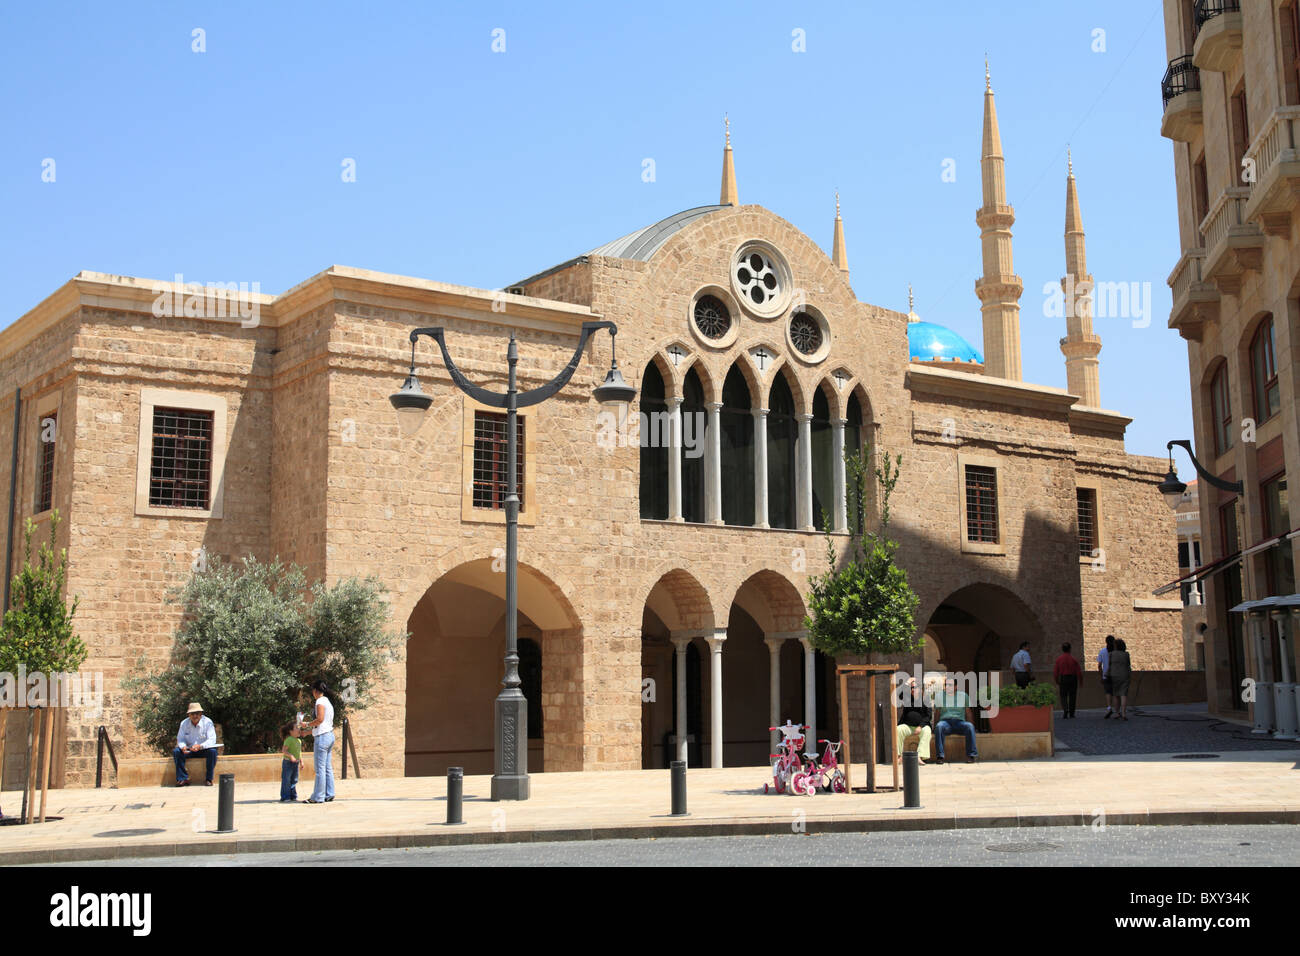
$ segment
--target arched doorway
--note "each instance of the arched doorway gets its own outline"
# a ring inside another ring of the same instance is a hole
[[[405,776],[443,775],[452,766],[462,766],[467,774],[492,774],[494,751],[494,704],[504,672],[505,634],[504,574],[497,561],[487,558],[463,563],[440,577],[417,603],[407,622],[406,701]],[[519,615],[518,624],[521,688],[528,702],[528,768],[530,772],[581,768],[582,629],[571,606],[555,583],[531,566],[519,565]]]
[[[713,617],[705,590],[693,576],[680,568],[665,573],[652,587],[644,605],[642,622],[641,747],[643,769],[665,769],[680,753],[677,738],[681,703],[685,711],[688,767],[707,766],[705,743],[708,710],[707,661],[709,652],[706,637],[712,634]],[[684,667],[684,701],[679,701],[678,673]]]
[[[1029,641],[1031,656],[1041,668],[1048,659],[1049,650],[1040,623],[1024,602],[1008,589],[998,585],[982,583],[967,586],[955,591],[936,607],[926,626],[927,639],[933,637],[942,651],[943,670],[955,672],[993,672],[1009,668],[1011,658],[1022,641]]]

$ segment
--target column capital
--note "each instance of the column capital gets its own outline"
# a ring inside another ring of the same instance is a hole
[[[669,632],[669,639],[675,644],[683,645],[688,644],[693,640],[697,638],[706,638],[710,632],[705,629],[686,629],[682,630],[673,630]]]
[[[847,418],[835,418],[830,420],[833,428],[841,429],[847,426]]]
[[[770,410],[766,408],[752,408],[751,413],[755,418],[766,417],[770,412]]]
[[[710,411],[720,411],[723,406],[723,402],[706,402],[705,407]]]
[[[800,424],[809,423],[812,421],[813,417],[812,413],[798,413],[795,417]]]
[[[724,628],[704,632],[704,638],[709,644],[714,653],[721,653],[722,645],[726,643],[727,636],[727,630]]]
[[[681,406],[684,401],[684,396],[676,395],[672,395],[670,396],[666,396],[664,400],[666,405],[671,406]]]
[[[784,643],[783,638],[776,636],[765,636],[763,639],[773,654],[777,654]]]
[[[769,638],[781,640],[796,639],[803,639],[807,634],[807,630],[795,630],[797,631],[775,632],[765,635],[765,639]]]

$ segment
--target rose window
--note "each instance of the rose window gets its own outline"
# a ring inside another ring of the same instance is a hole
[[[729,312],[724,303],[715,297],[706,295],[701,297],[696,303],[694,311],[694,321],[697,328],[704,337],[713,340],[719,340],[725,336],[731,325],[731,318]]]
[[[780,276],[770,259],[760,251],[751,249],[737,261],[735,268],[735,278],[742,295],[755,305],[760,307],[777,297],[781,290]]]
[[[823,336],[821,328],[817,321],[805,313],[797,313],[791,319],[789,329],[790,341],[797,350],[804,355],[809,356],[816,354],[822,348]]]

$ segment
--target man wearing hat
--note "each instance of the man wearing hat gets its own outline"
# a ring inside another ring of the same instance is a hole
[[[206,761],[206,785],[212,786],[216,762],[218,754],[215,727],[211,719],[204,715],[203,709],[199,703],[190,703],[187,716],[181,723],[173,756],[175,761],[177,786],[187,786],[189,782],[186,767],[186,760],[191,757],[203,757]]]

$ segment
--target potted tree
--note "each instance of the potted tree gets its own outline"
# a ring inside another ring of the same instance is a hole
[[[990,733],[1050,732],[1052,715],[1057,698],[1056,690],[1050,685],[1043,683],[1032,683],[1023,688],[1013,685],[1001,687],[999,694],[999,709],[997,714],[988,718]]]

